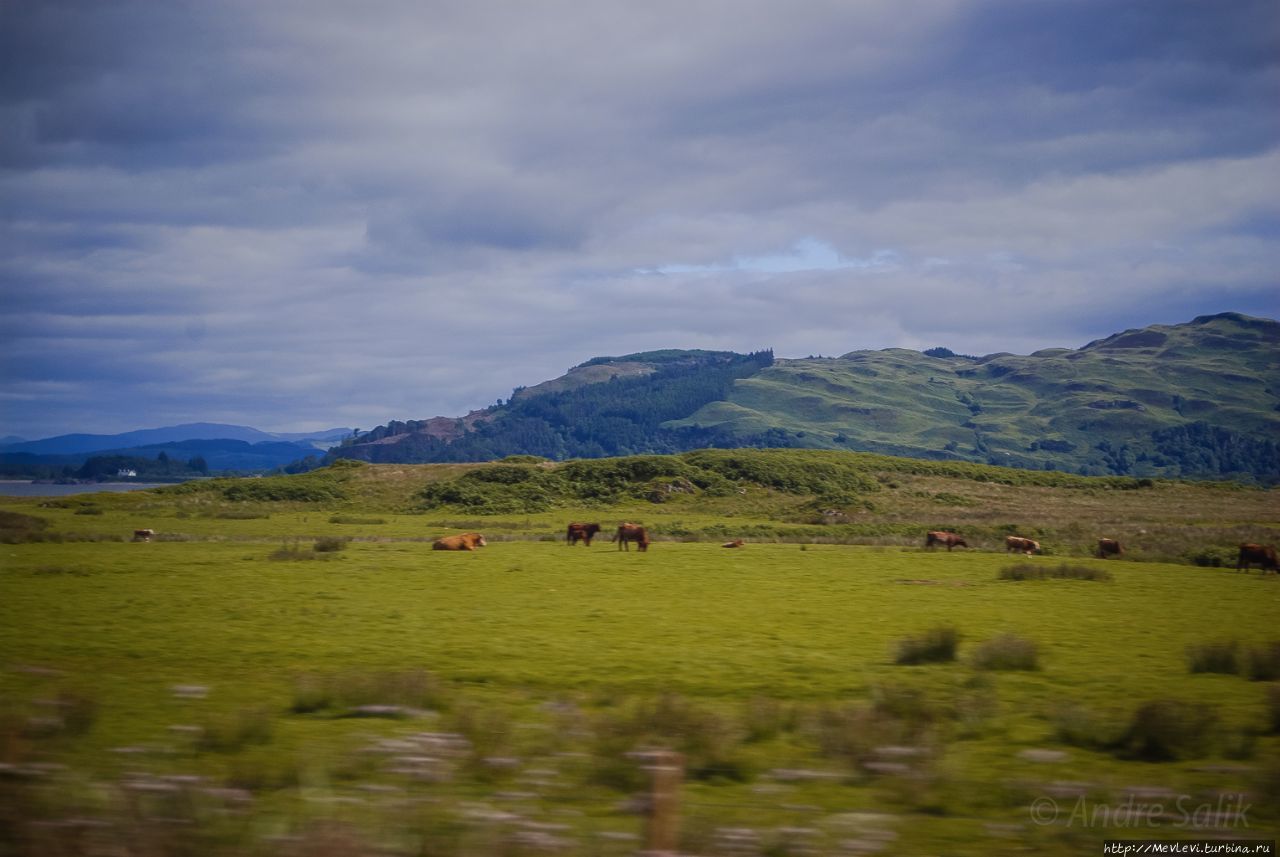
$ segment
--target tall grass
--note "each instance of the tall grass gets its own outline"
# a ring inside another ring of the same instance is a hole
[[[918,635],[904,638],[897,643],[894,662],[901,665],[913,665],[938,662],[950,662],[955,660],[960,638],[960,632],[952,626],[938,626]]]

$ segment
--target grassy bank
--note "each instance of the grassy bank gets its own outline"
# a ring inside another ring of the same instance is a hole
[[[814,524],[815,496],[726,476],[732,490],[673,492],[660,503],[632,495],[605,507],[575,498],[541,511],[493,515],[423,502],[429,484],[476,470],[352,467],[309,475],[343,494],[339,500],[231,500],[221,488],[7,503],[0,583],[0,782],[6,849],[15,854],[631,854],[642,847],[643,818],[633,813],[648,777],[636,752],[666,746],[685,755],[681,845],[688,853],[981,853],[1029,849],[1048,854],[1092,853],[1133,826],[1132,796],[1164,805],[1151,835],[1171,837],[1274,830],[1280,792],[1278,578],[1164,561],[1142,539],[1156,532],[1188,534],[1171,549],[1228,547],[1238,533],[1274,533],[1277,513],[1268,493],[1179,483],[1015,485],[927,473],[868,470],[870,488],[842,507],[849,521]],[[563,545],[565,521],[643,519],[660,537],[646,554]],[[430,551],[429,538],[460,528],[484,531],[491,545],[472,554]],[[971,552],[925,552],[917,534],[943,524],[973,535]],[[1148,562],[1085,557],[1101,524]],[[1007,526],[1042,539],[1050,556],[1008,557],[997,539]],[[1248,795],[1249,809],[1222,816],[1222,795]],[[144,525],[160,533],[150,544],[122,540]],[[747,534],[743,549],[723,550],[718,541]]]

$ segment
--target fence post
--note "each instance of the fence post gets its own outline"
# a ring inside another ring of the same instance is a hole
[[[649,765],[645,766],[652,776],[646,835],[646,856],[657,857],[661,855],[676,855],[679,830],[679,791],[683,778],[684,761],[681,754],[671,751],[656,751],[648,755]]]

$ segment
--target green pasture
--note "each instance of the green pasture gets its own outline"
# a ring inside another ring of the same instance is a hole
[[[1118,802],[1127,788],[1162,788],[1200,800],[1213,792],[1249,793],[1249,834],[1275,829],[1280,774],[1274,682],[1188,670],[1188,647],[1223,640],[1260,652],[1279,638],[1280,584],[1276,576],[1178,564],[1069,558],[1075,566],[1104,568],[1112,579],[1001,580],[1000,570],[1017,562],[1058,566],[1064,555],[1014,559],[994,550],[929,552],[914,546],[752,542],[735,551],[711,542],[658,541],[646,553],[617,551],[607,541],[571,548],[557,539],[565,512],[468,519],[446,510],[429,515],[278,505],[236,518],[140,496],[102,502],[101,514],[77,514],[83,503],[22,510],[49,518],[56,530],[108,536],[151,525],[162,540],[38,542],[0,545],[0,702],[8,765],[57,761],[68,813],[93,811],[88,794],[133,775],[198,775],[254,793],[256,824],[208,834],[207,853],[271,853],[260,837],[335,816],[402,853],[631,853],[642,821],[617,807],[645,778],[627,752],[666,743],[688,754],[691,771],[683,791],[686,845],[693,853],[718,853],[719,828],[751,826],[774,854],[788,854],[785,830],[802,828],[823,853],[840,853],[838,842],[892,835],[896,853],[992,854],[992,843],[1047,853],[1094,853],[1111,827],[1034,823],[1027,806],[1057,783],[1076,783],[1094,803]],[[473,750],[445,782],[407,783],[360,754],[373,741],[437,731],[466,735]],[[1203,743],[1168,761],[1148,761],[1115,749],[1140,705],[1163,699],[1209,713]],[[558,827],[559,846],[515,845],[467,815],[477,804]],[[971,660],[979,645],[1010,633],[1037,644],[1040,669],[1007,673],[976,669]],[[900,641],[942,625],[961,634],[957,660],[914,667],[894,663]],[[327,683],[365,688],[366,702],[414,702],[371,717],[342,705],[303,705],[309,690]],[[473,553],[433,552],[425,539],[460,528],[484,530],[491,545]],[[59,698],[93,715],[82,729],[33,727]],[[906,745],[910,771],[875,773],[876,741]],[[664,510],[656,521],[705,523],[691,507]],[[353,539],[340,551],[316,553],[311,539],[337,535]],[[428,796],[431,811],[402,816],[404,795]],[[606,520],[640,516],[645,506],[611,509]],[[58,801],[43,795],[39,812],[58,814]],[[1186,833],[1167,818],[1157,835]]]

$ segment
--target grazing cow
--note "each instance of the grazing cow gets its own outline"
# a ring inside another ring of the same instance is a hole
[[[146,529],[134,529],[132,541],[137,542],[149,542],[156,534],[153,529],[148,528]]]
[[[1271,545],[1264,545],[1253,543],[1244,543],[1239,546],[1239,554],[1236,569],[1248,571],[1253,564],[1258,564],[1264,574],[1267,570],[1280,572],[1277,562],[1277,553],[1275,547]]]
[[[737,539],[732,541],[724,543],[721,546],[724,548],[739,548],[745,545],[745,541],[741,539]]]
[[[589,548],[593,537],[602,529],[598,523],[570,523],[567,528],[566,539],[567,544],[572,546],[580,540]]]
[[[1110,556],[1117,556],[1123,554],[1123,546],[1116,540],[1108,538],[1100,538],[1098,542],[1097,554],[1098,558],[1104,559]]]
[[[642,526],[629,523],[622,523],[610,541],[617,541],[619,550],[625,549],[629,552],[629,543],[633,541],[637,543],[638,551],[646,551],[650,541],[646,529]]]
[[[486,546],[487,542],[481,533],[465,533],[457,535],[443,537],[433,541],[432,550],[473,551],[478,547]]]
[[[925,547],[931,549],[936,545],[945,545],[949,552],[956,546],[964,547],[968,547],[966,541],[960,536],[954,533],[939,531],[931,531],[927,533]]]
[[[1024,553],[1029,556],[1035,553],[1039,553],[1041,549],[1039,542],[1032,539],[1011,535],[1006,537],[1006,546],[1007,552],[1019,552]]]

